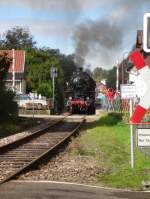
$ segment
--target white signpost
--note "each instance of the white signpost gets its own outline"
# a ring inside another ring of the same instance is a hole
[[[136,96],[136,89],[135,85],[131,84],[122,84],[120,88],[121,92],[121,99],[129,99],[130,101],[130,119],[133,113],[133,100]],[[133,126],[134,125],[130,124],[130,142],[131,148],[130,146],[131,154],[131,167],[134,168],[134,131]]]
[[[143,128],[137,128],[137,146],[140,147],[150,147],[150,129],[146,128],[145,129]]]
[[[53,108],[55,112],[55,79],[58,75],[58,69],[55,67],[51,67],[50,72],[53,84]]]

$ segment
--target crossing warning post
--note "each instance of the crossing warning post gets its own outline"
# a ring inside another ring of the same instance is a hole
[[[121,94],[121,99],[129,99],[130,101],[130,113],[129,111],[130,115],[130,119],[132,117],[133,113],[133,100],[136,96],[136,89],[135,85],[129,84],[122,84],[120,88]],[[133,124],[130,124],[130,146],[131,162],[131,168],[134,168],[134,131]]]

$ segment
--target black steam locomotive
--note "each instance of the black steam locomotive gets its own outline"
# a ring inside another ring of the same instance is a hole
[[[78,68],[76,72],[73,73],[73,76],[72,76],[70,81],[67,86],[66,97],[67,102],[66,107],[67,105],[67,110],[72,113],[80,113],[91,114],[95,114],[95,90],[96,84],[94,80],[92,79],[88,73],[84,72],[82,68]]]

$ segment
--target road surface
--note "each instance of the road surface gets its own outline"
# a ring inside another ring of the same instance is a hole
[[[95,187],[80,185],[63,183],[43,182],[26,182],[12,181],[7,183],[0,186],[0,198],[3,199],[150,199],[150,192],[135,192],[119,190]]]

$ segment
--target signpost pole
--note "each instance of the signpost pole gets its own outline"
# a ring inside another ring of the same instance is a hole
[[[52,78],[53,82],[53,109],[55,112],[55,79],[54,74]]]
[[[57,106],[57,103],[55,103],[55,101],[58,102],[55,100],[55,78],[57,77],[58,73],[58,71],[56,67],[52,67],[50,73],[51,71],[51,75],[53,87],[53,110],[55,114],[55,108],[58,108],[54,106]]]
[[[33,92],[32,105],[32,113],[33,119],[34,121],[35,113],[35,107],[34,100],[35,94]]]
[[[133,126],[134,125],[130,124],[130,143],[131,157],[131,168],[134,168],[134,131]],[[130,119],[133,113],[133,101],[131,97],[130,102]]]
[[[132,117],[133,113],[133,99],[135,99],[136,95],[136,89],[135,85],[129,84],[122,84],[120,88],[121,88],[121,99],[129,99],[130,103],[129,105],[130,107],[129,114],[130,118]],[[134,168],[134,131],[133,124],[130,124],[130,142],[131,158],[131,168]]]

